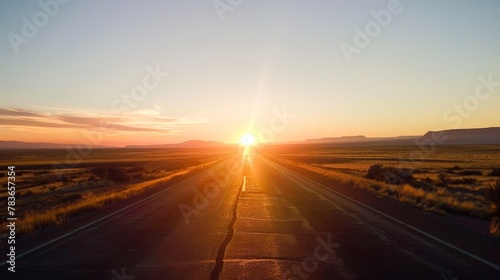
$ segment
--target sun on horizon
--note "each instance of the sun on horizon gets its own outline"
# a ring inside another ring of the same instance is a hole
[[[246,147],[247,147],[251,146],[255,144],[255,138],[252,134],[248,133],[245,133],[240,139],[240,144]]]

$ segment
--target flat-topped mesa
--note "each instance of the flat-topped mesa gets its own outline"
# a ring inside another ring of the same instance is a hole
[[[421,140],[430,139],[443,139],[442,143],[437,144],[460,144],[464,145],[471,144],[500,144],[500,127],[491,127],[489,128],[482,128],[462,129],[458,129],[435,131],[431,131],[427,132],[424,136],[420,137]]]

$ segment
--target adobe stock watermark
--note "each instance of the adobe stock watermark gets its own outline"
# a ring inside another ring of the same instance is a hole
[[[240,160],[233,160],[225,165],[224,168],[216,173],[212,171],[208,175],[213,179],[209,183],[205,184],[201,191],[196,187],[192,189],[194,194],[191,205],[183,203],[179,204],[178,208],[186,224],[190,224],[192,215],[198,216],[210,203],[211,200],[217,197],[220,193],[221,189],[224,189],[229,186],[232,177],[236,176],[238,174],[238,170],[244,165]]]
[[[159,65],[156,65],[155,70],[148,65],[145,69],[147,73],[143,78],[141,84],[135,86],[131,89],[130,94],[123,94],[118,98],[114,100],[111,104],[111,109],[113,113],[119,113],[123,115],[121,116],[126,116],[130,113],[131,109],[137,108],[139,103],[143,101],[148,97],[149,93],[157,89],[163,81],[163,79],[169,76],[169,72],[162,72]]]
[[[500,86],[500,81],[493,81],[493,73],[489,73],[487,77],[479,76],[478,81],[473,93],[466,96],[462,101],[463,102],[453,104],[450,109],[446,110],[443,114],[443,120],[448,123],[453,123],[452,129],[460,128],[464,119],[471,117],[472,113],[478,110],[481,103],[491,98],[493,93],[495,93]],[[388,182],[394,184],[398,184],[406,181],[407,178],[412,175],[411,171],[416,169],[417,165],[417,162],[421,162],[426,159],[435,152],[437,145],[445,143],[448,137],[444,131],[432,133],[426,137],[418,138],[414,140],[415,145],[419,148],[419,150],[411,152],[407,159],[400,160],[400,168],[398,168],[398,174],[384,174]]]
[[[15,53],[18,54],[20,50],[19,48],[21,44],[28,44],[30,39],[32,39],[38,34],[40,29],[46,26],[49,22],[51,18],[53,18],[59,14],[62,5],[68,4],[71,0],[41,0],[37,2],[40,8],[40,9],[32,15],[30,19],[26,17],[21,18],[22,23],[23,23],[19,34],[12,32],[7,33],[7,37]]]
[[[371,43],[372,39],[380,35],[383,29],[387,27],[392,22],[393,16],[401,13],[404,9],[399,0],[390,0],[387,4],[387,8],[377,12],[373,10],[370,13],[374,20],[369,21],[365,24],[363,29],[357,26],[353,29],[355,33],[352,44],[342,41],[339,46],[348,64],[351,63],[353,54],[360,54],[362,50],[368,47]]]
[[[344,271],[345,266],[344,262],[337,254],[335,250],[339,248],[342,244],[333,242],[335,237],[330,231],[324,240],[322,237],[317,237],[316,240],[318,244],[315,248],[312,255],[305,258],[302,261],[299,265],[294,265],[289,268],[283,273],[282,278],[284,280],[308,279],[310,275],[317,271],[320,263],[327,264],[333,264],[338,269],[340,274],[344,277],[343,279],[353,277],[348,272]]]
[[[500,87],[500,81],[493,81],[493,74],[489,73],[488,77],[486,78],[482,76],[478,77],[478,83],[475,89],[473,94],[470,94],[463,99],[461,103],[456,103],[452,106],[453,108],[448,110],[444,112],[443,117],[444,121],[448,123],[454,123],[453,128],[458,128],[461,126],[463,119],[469,118],[473,112],[477,111],[480,106],[480,103],[487,100],[496,92],[496,88]]]
[[[121,270],[121,273],[114,269],[111,272],[111,273],[114,277],[110,280],[131,280],[135,279],[135,276],[129,275],[126,273],[125,268],[124,266]]]
[[[156,90],[169,74],[160,70],[160,66],[156,64],[155,69],[148,65],[145,69],[146,73],[142,79],[142,82],[131,89],[129,94],[124,94],[112,101],[110,108],[113,113],[118,113],[118,117],[126,117],[132,109],[137,107],[139,103],[145,100],[152,91]],[[103,143],[106,132],[113,128],[113,124],[106,119],[100,120],[98,128],[93,130],[86,130],[82,131],[84,139],[77,144],[75,149],[68,145],[66,148],[67,152],[66,158],[63,164],[56,162],[52,163],[52,168],[57,170],[58,169],[74,168],[81,164],[84,158],[90,155],[95,147]],[[62,179],[60,173],[58,172],[59,179]]]
[[[190,220],[193,215],[197,216],[209,205],[211,200],[216,198],[220,193],[221,189],[226,188],[231,182],[231,178],[238,175],[238,170],[243,167],[244,163],[243,160],[235,159],[225,165],[223,169],[217,172],[211,171],[209,175],[212,179],[209,183],[205,184],[201,190],[196,187],[192,189],[193,193],[192,201],[190,205],[183,203],[178,205],[179,210],[186,224],[190,224]],[[273,140],[276,133],[282,132],[291,123],[290,120],[295,119],[295,115],[288,113],[287,108],[284,107],[280,110],[275,107],[272,111],[274,115],[270,120],[267,127],[260,129],[258,134],[259,140],[268,142]]]
[[[243,1],[244,0],[216,0],[213,2],[213,6],[221,22],[225,20],[224,14],[228,12],[233,12],[237,6],[238,7]]]
[[[282,107],[281,110],[274,108],[272,111],[274,116],[270,118],[267,126],[260,129],[257,134],[257,142],[262,144],[263,143],[270,142],[275,139],[275,134],[284,131],[286,127],[290,124],[290,121],[295,119],[296,116],[288,112],[287,107]]]

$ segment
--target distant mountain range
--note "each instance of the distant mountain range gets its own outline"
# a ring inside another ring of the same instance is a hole
[[[500,127],[492,127],[490,128],[469,129],[465,129],[445,130],[436,132],[432,131],[428,132],[420,138],[425,139],[429,139],[438,138],[442,135],[446,137],[445,144],[500,144]]]
[[[61,144],[53,143],[37,142],[33,142],[11,141],[0,141],[0,149],[64,149],[68,147],[75,147],[78,145],[74,144]],[[98,146],[93,146],[93,148],[113,148],[112,146],[108,146],[96,145]]]
[[[335,137],[331,137],[316,139],[308,139],[303,142],[309,144],[357,144],[377,142],[394,143],[403,143],[410,142],[420,137],[421,136],[409,136],[387,137],[373,137],[369,138],[360,134],[359,136],[349,136]]]
[[[194,140],[191,140],[180,143],[174,144],[147,145],[128,145],[124,147],[126,148],[201,148],[220,147],[226,145],[222,142],[212,141]]]
[[[331,137],[316,139],[308,139],[304,141],[294,142],[290,142],[290,144],[314,144],[365,145],[410,145],[415,144],[415,140],[426,141],[432,141],[436,144],[460,144],[464,145],[471,144],[500,144],[500,127],[491,127],[489,128],[457,129],[437,131],[430,131],[421,136],[378,137],[366,137],[362,135],[354,136]],[[174,144],[148,145],[128,145],[124,148],[207,148],[224,147],[224,142],[196,140],[191,140],[180,143]],[[37,142],[5,141],[0,141],[0,149],[63,149],[69,146],[74,148],[76,145]],[[116,147],[99,145],[92,148],[118,148]],[[447,139],[441,143],[436,139]]]
[[[457,129],[437,131],[430,131],[421,136],[410,136],[388,137],[374,137],[370,138],[363,136],[354,136],[332,137],[317,139],[307,139],[302,143],[309,144],[352,144],[361,145],[366,144],[389,145],[408,145],[415,144],[416,140],[422,142],[426,140],[431,141],[435,144],[460,144],[464,145],[471,144],[500,144],[500,127],[492,127],[488,128]],[[441,142],[441,138],[446,140]]]
[[[68,146],[76,149],[77,145],[71,144],[58,144],[54,143],[34,142],[8,141],[0,141],[0,149],[64,149],[68,147]],[[224,143],[220,142],[211,141],[195,140],[191,140],[180,143],[172,144],[150,145],[128,145],[123,148],[198,148],[219,147],[225,145]],[[97,145],[92,148],[122,148],[120,147],[112,146]]]

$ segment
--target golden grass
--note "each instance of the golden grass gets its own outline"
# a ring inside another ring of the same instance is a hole
[[[403,203],[420,208],[426,211],[437,213],[443,215],[450,213],[462,214],[474,217],[485,217],[489,215],[493,208],[492,204],[484,197],[477,195],[458,193],[453,193],[442,187],[438,187],[435,191],[428,191],[406,184],[402,186],[397,185],[393,185],[383,182],[372,180],[349,172],[345,170],[339,170],[324,168],[323,166],[313,165],[273,156],[273,159],[308,170],[334,180],[351,185],[351,186],[366,189],[377,195],[391,197],[396,199]]]
[[[426,197],[427,193],[422,189],[418,189],[411,186],[407,184],[405,184],[400,189],[399,194],[402,196],[406,196],[412,198],[422,198]]]

